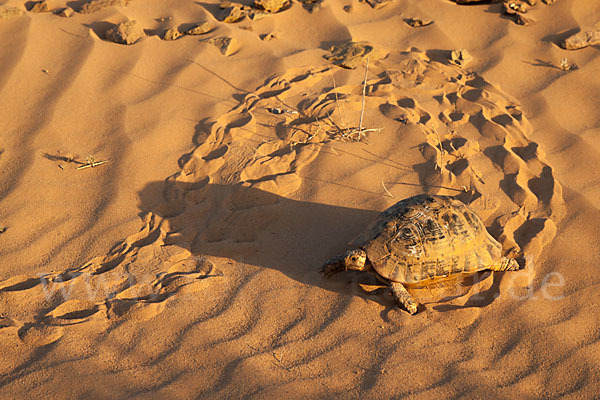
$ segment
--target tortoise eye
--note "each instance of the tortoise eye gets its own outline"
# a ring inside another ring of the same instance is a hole
[[[352,261],[356,261],[357,259],[357,257],[356,256],[352,256],[351,259]]]

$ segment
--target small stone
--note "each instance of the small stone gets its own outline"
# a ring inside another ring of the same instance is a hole
[[[6,7],[0,6],[0,20],[6,19],[14,17],[23,15],[24,13],[23,11],[15,7]]]
[[[273,13],[277,12],[281,10],[289,5],[289,0],[254,0],[254,6],[257,8],[262,9],[268,12]]]
[[[133,44],[143,37],[145,36],[144,30],[142,28],[135,20],[130,20],[119,24],[108,30],[105,35],[105,39],[121,44],[129,45]]]
[[[542,0],[546,5],[550,5],[554,3],[555,0]]]
[[[529,4],[527,5],[534,6],[537,4],[537,0],[524,0]]]
[[[228,23],[234,23],[239,21],[248,15],[249,11],[246,6],[238,5],[237,4],[229,8],[224,8],[221,14],[221,21]]]
[[[345,5],[343,8],[343,10],[347,13],[351,13],[353,11],[353,7],[350,3],[350,5]]]
[[[238,49],[238,42],[236,39],[229,37],[217,37],[209,40],[209,42],[218,48],[223,55],[229,56],[235,53]]]
[[[204,22],[197,24],[194,26],[185,31],[185,34],[190,35],[200,35],[205,34],[211,31],[212,27],[212,25],[208,22]]]
[[[354,69],[364,61],[373,52],[374,48],[370,45],[363,43],[353,42],[351,41],[341,45],[330,47],[330,54],[323,56],[330,61],[334,64],[349,69]]]
[[[94,13],[107,8],[115,6],[119,6],[123,7],[127,5],[128,0],[92,0],[82,6],[79,12],[83,14],[89,14]]]
[[[68,18],[72,16],[74,14],[74,10],[72,8],[68,7],[67,7],[63,9],[62,9],[60,13],[58,15],[62,17]]]
[[[413,18],[409,18],[404,20],[409,25],[413,27],[421,27],[431,25],[434,21],[426,19]]]
[[[458,50],[454,50],[451,52],[450,63],[451,63],[458,66],[462,68],[463,67],[470,62],[473,58],[465,49],[460,49]]]
[[[48,0],[41,0],[43,1],[36,2],[31,5],[29,9],[30,12],[39,13],[46,12],[50,11],[50,6]]]
[[[525,26],[529,25],[535,22],[536,21],[532,18],[526,17],[524,15],[520,14],[516,14],[515,17],[515,23]]]
[[[584,31],[573,35],[564,40],[561,44],[561,47],[568,50],[574,50],[584,48],[591,45],[596,45],[600,44],[600,31]]]
[[[389,4],[392,0],[366,0],[369,5],[374,9],[379,9]]]
[[[505,11],[506,14],[513,15],[517,13],[526,13],[528,9],[528,5],[525,3],[521,1],[509,1],[504,3],[504,7]]]
[[[165,32],[163,36],[163,40],[168,41],[172,41],[177,39],[183,34],[176,28],[170,28]]]

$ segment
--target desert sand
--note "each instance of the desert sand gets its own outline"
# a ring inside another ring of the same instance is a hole
[[[243,5],[221,9],[218,1],[51,1],[42,4],[0,1],[0,367],[1,398],[105,399],[278,398],[593,398],[600,393],[600,48],[597,44],[573,51],[560,47],[571,34],[600,30],[600,3],[589,0],[557,0],[551,5],[539,1],[525,13],[507,14],[501,1],[461,6],[450,0],[393,0],[388,3],[348,0],[294,1],[278,12],[264,13],[245,0]],[[326,280],[318,271],[327,259],[361,243],[366,226],[383,210],[402,199],[420,193],[454,195],[477,212],[506,255],[517,257],[523,269],[517,272],[481,272],[462,280],[413,290],[420,311],[413,317],[397,306],[386,290],[367,292],[360,285],[374,283],[372,275],[350,271]],[[345,69],[330,48],[358,42],[361,52]]]

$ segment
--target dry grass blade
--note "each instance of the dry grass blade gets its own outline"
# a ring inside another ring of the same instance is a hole
[[[439,167],[441,173],[443,172],[444,162],[444,155],[445,151],[443,148],[441,140],[437,131],[434,127],[433,130],[434,134],[435,133],[437,139],[440,152],[440,160],[439,165],[436,165],[436,167]]]
[[[569,63],[568,59],[566,58],[562,59],[561,59],[559,66],[559,70],[560,69],[564,71],[568,71],[572,70],[577,69],[577,66],[574,64]]]
[[[380,131],[384,128],[371,128],[369,129],[363,128],[364,113],[366,105],[366,89],[369,64],[369,60],[367,57],[365,76],[363,82],[363,89],[361,110],[360,114],[358,127],[351,127],[348,125],[343,113],[341,104],[337,90],[337,87],[331,69],[329,69],[332,78],[333,84],[336,107],[341,121],[341,126],[338,126],[328,115],[329,126],[326,127],[325,132],[336,139],[344,141],[353,141],[358,142],[362,140],[363,136],[367,133]]]
[[[369,63],[369,59],[367,56],[365,75],[363,84],[362,103],[360,116],[359,123],[359,130],[358,134],[359,136],[359,140],[360,140],[362,132],[362,125],[364,113],[365,106],[366,90],[367,79]]]
[[[389,197],[394,198],[394,195],[387,189],[383,180],[381,182],[383,187],[385,191]]]
[[[81,170],[89,168],[92,168],[108,163],[108,160],[106,160],[96,161],[92,156],[88,156],[87,160],[86,158],[86,163],[78,167],[77,166],[77,170]]]
[[[285,364],[284,363],[282,358],[277,357],[277,353],[273,352],[272,353],[273,358],[278,362],[273,364],[288,371],[290,371],[290,367],[289,367]]]
[[[485,184],[485,182],[481,177],[474,169],[471,165],[469,165],[470,169],[475,177],[480,183]]]

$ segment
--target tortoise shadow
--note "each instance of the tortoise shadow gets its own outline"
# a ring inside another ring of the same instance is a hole
[[[473,275],[473,281],[472,285],[487,279],[491,279],[491,284],[489,288],[476,292],[470,295],[463,305],[449,304],[438,304],[432,307],[434,311],[445,312],[461,309],[474,308],[483,308],[490,305],[494,300],[500,296],[500,284],[504,274],[504,272],[499,272],[483,271]],[[457,296],[452,298],[461,297],[463,296]],[[444,303],[442,301],[438,303]]]
[[[139,193],[139,207],[142,213],[151,212],[168,220],[173,232],[188,232],[183,236],[190,238],[187,244],[180,243],[182,247],[190,248],[194,255],[221,257],[263,268],[275,270],[300,283],[347,295],[355,295],[364,299],[377,302],[386,308],[387,313],[396,308],[392,296],[386,296],[387,290],[370,293],[360,289],[359,283],[374,284],[379,283],[374,275],[350,271],[327,279],[320,274],[320,267],[331,257],[344,252],[360,243],[362,231],[379,215],[378,211],[359,209],[290,199],[270,192],[240,184],[230,185],[209,183],[207,179],[193,183],[174,182],[169,180],[149,183]],[[489,289],[471,296],[464,306],[440,305],[466,295],[446,296],[432,303],[435,310],[444,311],[466,307],[486,307],[497,297],[501,276],[496,274]],[[428,303],[420,303],[419,311],[429,307]],[[464,282],[465,289],[471,287],[477,280],[472,283]]]
[[[319,273],[320,266],[331,257],[348,249],[348,243],[358,235],[367,224],[377,216],[379,212],[294,200],[262,190],[242,185],[209,184],[207,179],[193,184],[183,184],[166,181],[149,183],[139,193],[139,207],[142,214],[150,212],[172,221],[184,221],[172,223],[176,231],[192,230],[191,250],[194,254],[228,258],[238,262],[280,271],[287,276],[297,281],[326,288],[348,278],[332,278],[330,285]],[[197,204],[190,204],[188,198],[200,199]]]

